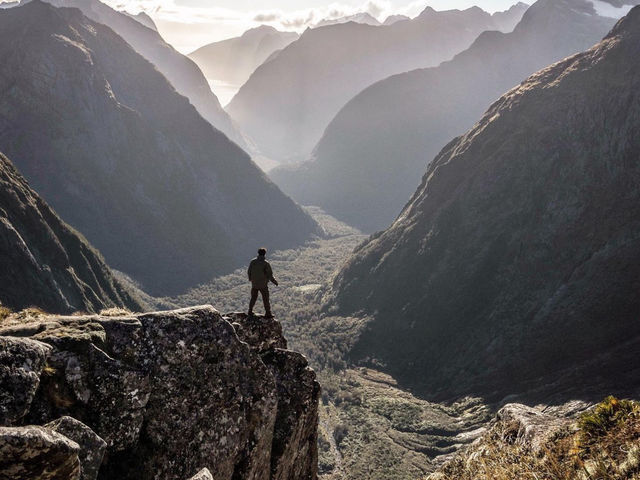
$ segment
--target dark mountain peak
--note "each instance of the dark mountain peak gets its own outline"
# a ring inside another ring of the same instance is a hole
[[[640,6],[636,6],[630,10],[630,12],[617,23],[610,33],[607,38],[620,37],[625,37],[629,36],[634,38],[640,36]]]

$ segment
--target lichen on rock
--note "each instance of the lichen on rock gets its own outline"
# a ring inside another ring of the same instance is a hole
[[[6,321],[0,331],[0,344],[21,343],[39,345],[47,354],[47,372],[39,371],[32,398],[22,412],[13,416],[24,424],[47,425],[79,443],[84,479],[94,478],[99,466],[98,479],[183,480],[207,467],[217,480],[240,478],[250,480],[286,479],[314,480],[317,476],[317,419],[319,387],[304,357],[281,348],[286,346],[279,322],[271,320],[234,317],[234,326],[210,305],[180,310],[118,317],[84,316],[69,317],[42,316],[23,323]],[[107,446],[102,465],[100,447],[102,438]],[[9,363],[0,361],[0,370]],[[30,337],[17,340],[14,336]]]

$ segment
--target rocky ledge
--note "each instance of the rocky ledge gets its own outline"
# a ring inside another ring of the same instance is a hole
[[[0,325],[0,476],[4,479],[144,479],[285,480],[311,480],[317,477],[317,425],[319,386],[304,356],[288,350],[278,321],[238,314],[223,316],[212,307],[204,306],[182,310],[114,317],[96,316],[41,316],[31,319],[9,319]]]

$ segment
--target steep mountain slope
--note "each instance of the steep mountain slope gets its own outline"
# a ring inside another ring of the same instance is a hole
[[[140,304],[116,281],[100,256],[82,237],[65,224],[33,190],[5,156],[0,153],[0,304],[15,310],[35,306],[53,313],[71,313],[75,311],[95,312],[114,306],[140,310]]]
[[[218,101],[201,71],[195,63],[187,57],[176,51],[172,46],[165,42],[156,30],[143,25],[142,18],[134,19],[125,13],[116,11],[98,0],[46,0],[57,7],[70,7],[79,8],[85,16],[94,21],[106,25],[112,29],[128,43],[139,53],[153,64],[169,81],[178,92],[188,98],[202,116],[216,128],[224,133],[232,140],[242,147],[246,149],[246,142]]]
[[[503,28],[490,15],[476,7],[469,10],[437,12],[428,7],[418,18],[381,27],[350,23],[307,30],[301,37],[255,71],[226,109],[256,144],[261,153],[278,161],[285,162],[306,160],[329,122],[343,105],[364,88],[389,75],[421,67],[436,65],[468,47],[483,30]]]
[[[196,62],[208,79],[224,81],[239,86],[245,83],[252,73],[275,52],[284,48],[291,43],[298,39],[299,35],[294,32],[281,32],[272,27],[265,25],[246,31],[242,36],[221,41],[204,46],[189,54],[189,58]]]
[[[275,247],[294,246],[317,230],[314,221],[272,184],[244,152],[202,118],[188,101],[177,93],[163,76],[108,27],[92,22],[75,9],[58,9],[36,0],[24,6],[3,11],[0,15],[0,91],[6,92],[0,97],[0,144],[37,191],[72,225],[80,230],[102,252],[110,265],[138,279],[151,294],[175,293],[211,278],[215,274],[233,269],[253,255],[257,244]]]
[[[640,136],[640,7],[636,7],[596,47],[542,70],[500,98],[468,133],[450,142],[433,161],[414,196],[391,227],[361,246],[333,283],[336,305],[343,312],[366,311],[375,316],[351,353],[354,358],[377,362],[406,381],[434,392],[507,393],[532,380],[537,387],[549,380],[539,378],[567,372],[581,363],[591,361],[582,382],[595,385],[603,378],[623,378],[625,372],[638,367],[627,358],[637,356],[640,273]]]
[[[540,0],[530,8],[512,33],[484,32],[469,49],[437,67],[405,73],[384,80],[366,89],[347,104],[329,125],[309,161],[300,165],[273,170],[269,175],[283,190],[304,205],[318,205],[336,217],[367,232],[377,231],[389,226],[413,193],[428,163],[450,139],[470,128],[495,99],[534,72],[569,55],[585,50],[604,37],[616,20],[597,16],[588,0]]]

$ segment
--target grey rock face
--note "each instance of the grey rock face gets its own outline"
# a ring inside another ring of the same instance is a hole
[[[249,317],[244,313],[233,313],[225,315],[225,318],[232,323],[239,338],[250,346],[255,351],[260,354],[276,348],[283,349],[287,349],[287,343],[282,331],[282,326],[278,320],[265,318],[260,316],[253,316]]]
[[[64,436],[78,444],[80,448],[79,457],[81,468],[80,480],[96,480],[107,446],[106,442],[88,427],[74,418],[66,416],[44,426],[46,428]]]
[[[51,349],[48,345],[39,342],[26,339],[10,338],[0,338],[0,425],[13,425],[25,416],[30,406],[40,382],[40,377],[44,368],[46,359]]]
[[[240,339],[248,344],[252,350],[261,355],[262,360],[275,378],[278,402],[271,456],[271,478],[280,480],[313,479],[317,477],[317,441],[318,407],[320,388],[314,373],[303,355],[286,350],[286,340],[282,334],[282,328],[278,320],[255,316],[249,317],[243,313],[233,313],[225,317],[231,319]]]
[[[257,341],[255,348],[240,340],[233,326],[211,307],[198,307],[176,311],[118,317],[44,317],[26,324],[9,324],[0,330],[0,335],[29,337],[51,346],[48,375],[41,377],[40,386],[24,421],[40,425],[66,415],[82,422],[106,442],[107,453],[97,478],[111,480],[183,479],[204,467],[209,468],[216,480],[246,479],[255,480],[270,479],[273,464],[278,464],[279,478],[313,480],[316,476],[316,436],[318,389],[314,374],[302,356],[274,347],[284,343],[280,328],[275,321],[265,322],[266,334],[261,336],[258,324],[245,327]],[[71,419],[62,419],[48,425],[76,440],[83,448],[80,455],[90,472],[95,472],[103,443]],[[278,361],[262,360],[273,354]]]
[[[320,387],[315,378],[315,373],[309,368],[307,360],[301,354],[280,349],[276,349],[263,354],[263,360],[274,376],[276,381],[278,403],[271,458],[271,478],[275,480],[294,480],[298,479],[311,480],[316,478],[318,454],[317,448],[318,406]]]
[[[535,453],[540,452],[550,438],[560,429],[570,423],[569,419],[545,414],[537,409],[518,404],[507,404],[497,413],[497,420],[509,425],[513,430],[517,431],[515,442],[531,450]]]
[[[4,480],[80,480],[79,447],[76,443],[57,433],[41,427],[31,426],[18,428],[6,427],[0,427],[0,477]]]

